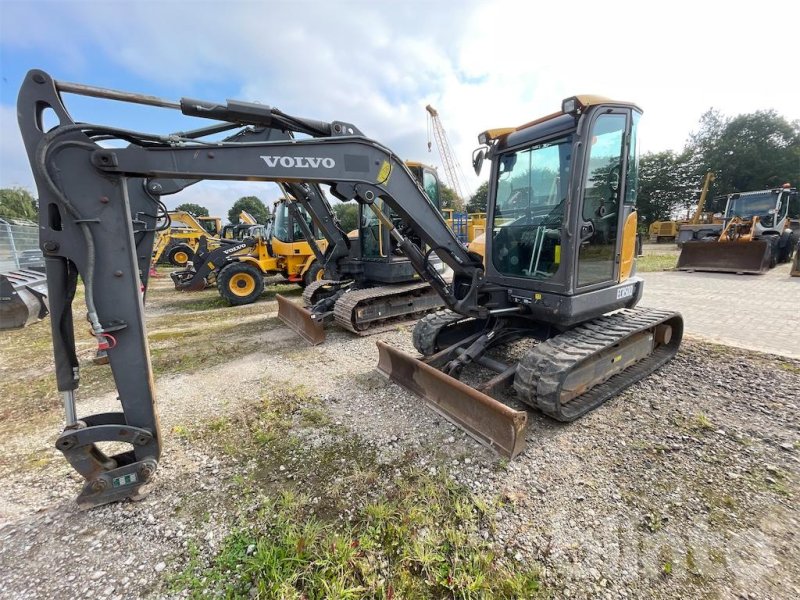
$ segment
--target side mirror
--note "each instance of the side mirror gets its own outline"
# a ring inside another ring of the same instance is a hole
[[[479,176],[481,171],[483,162],[486,154],[486,150],[484,147],[480,147],[473,152],[473,159],[472,157],[473,167],[476,175]]]

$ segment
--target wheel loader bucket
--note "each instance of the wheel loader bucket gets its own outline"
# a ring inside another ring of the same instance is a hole
[[[759,274],[767,272],[770,267],[772,248],[768,242],[763,240],[755,240],[748,242],[688,241],[682,247],[677,266],[678,270],[716,271],[720,272],[749,273]]]
[[[313,320],[309,310],[295,303],[277,293],[276,298],[278,302],[278,318],[312,345],[317,345],[322,343],[326,340],[326,335],[323,324]]]
[[[46,276],[44,272],[28,269],[0,273],[0,329],[20,328],[45,317],[49,312]]]
[[[515,410],[433,367],[381,341],[377,341],[379,353],[378,370],[403,387],[420,397],[436,412],[465,431],[480,443],[511,459],[524,450],[527,421],[527,412]]]

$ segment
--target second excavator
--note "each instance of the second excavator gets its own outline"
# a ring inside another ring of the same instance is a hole
[[[635,274],[636,194],[638,170],[636,143],[640,110],[635,104],[588,96],[569,97],[558,112],[519,127],[485,131],[475,158],[476,171],[485,159],[491,160],[485,262],[462,245],[405,164],[389,149],[364,135],[355,125],[341,121],[326,122],[295,116],[265,105],[230,101],[224,104],[185,99],[178,102],[55,80],[42,70],[27,73],[18,98],[19,125],[39,192],[41,245],[45,252],[57,383],[63,399],[68,422],[55,444],[85,481],[78,503],[85,507],[144,495],[156,472],[162,445],[141,300],[153,241],[154,222],[137,216],[153,214],[162,180],[189,181],[207,179],[273,181],[291,185],[328,185],[334,195],[369,207],[422,278],[439,294],[449,310],[421,319],[414,331],[414,343],[425,358],[420,360],[378,341],[379,369],[482,442],[510,457],[524,449],[527,414],[488,395],[510,383],[520,401],[561,421],[573,421],[672,359],[680,344],[684,322],[677,312],[637,308],[644,284]],[[168,136],[125,130],[106,125],[75,122],[61,100],[64,92],[159,106],[218,121],[204,129]],[[122,411],[78,417],[76,395],[80,377],[70,307],[80,274],[91,328],[100,348],[106,348]],[[214,142],[203,135],[238,126],[302,133],[307,138]],[[124,441],[129,449],[109,457],[97,444]],[[452,279],[445,279],[431,260],[434,252],[453,270]],[[60,123],[48,131],[42,126],[44,110],[52,110]],[[483,382],[467,371],[473,366],[495,373]],[[113,137],[129,145],[110,148],[97,143]],[[398,227],[383,207],[390,208],[403,225]],[[506,353],[513,341],[521,345]]]

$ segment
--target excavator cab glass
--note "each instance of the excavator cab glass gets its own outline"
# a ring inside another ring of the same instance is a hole
[[[493,263],[500,273],[517,277],[544,279],[552,277],[557,271],[561,263],[560,239],[565,210],[564,200],[566,196],[571,164],[572,137],[566,137],[502,155],[498,158],[498,174],[496,200],[493,225],[494,237]]]

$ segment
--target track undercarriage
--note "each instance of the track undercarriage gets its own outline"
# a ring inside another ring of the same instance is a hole
[[[414,330],[414,345],[423,356],[419,360],[379,341],[379,370],[423,398],[432,408],[465,430],[482,443],[511,458],[524,449],[527,413],[509,408],[490,395],[512,384],[519,401],[563,423],[575,420],[654,371],[674,356],[682,338],[683,323],[680,314],[645,308],[623,310],[589,321],[565,331],[511,317],[485,320],[471,319],[449,311],[442,311],[423,317]],[[488,356],[488,351],[521,338],[529,338],[538,342],[526,349],[521,359],[508,363]],[[467,386],[458,378],[472,362],[495,373],[490,379],[474,387]]]
[[[315,345],[325,340],[324,324],[332,322],[346,330],[359,335],[368,335],[385,330],[400,321],[419,317],[444,305],[443,299],[425,282],[403,284],[359,287],[353,282],[341,282],[322,279],[307,286],[303,294],[304,308],[279,295],[279,317],[306,340]]]

